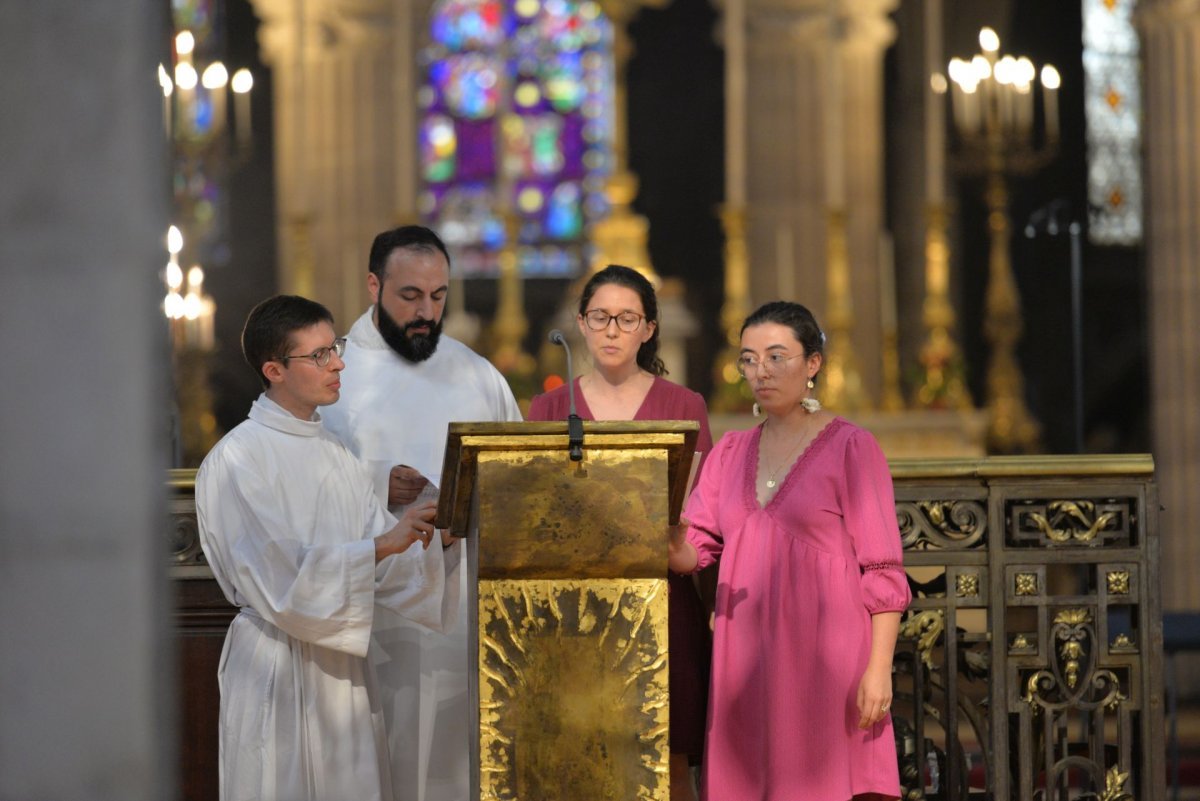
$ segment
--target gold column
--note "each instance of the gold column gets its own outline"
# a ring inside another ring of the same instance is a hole
[[[1020,301],[1012,271],[1009,243],[1010,225],[1007,209],[1008,195],[1004,177],[1004,161],[998,135],[992,137],[985,197],[988,209],[989,251],[989,279],[985,299],[984,333],[993,350],[986,377],[987,406],[989,413],[989,451],[996,453],[1031,452],[1037,448],[1040,430],[1025,404],[1023,376],[1016,358],[1016,347],[1023,330]]]
[[[825,354],[824,383],[821,399],[826,406],[840,411],[853,412],[869,408],[851,341],[854,319],[850,292],[845,210],[831,207],[827,212],[827,300],[828,306],[826,326],[828,337]]]
[[[919,408],[939,408],[967,410],[974,406],[963,378],[963,362],[960,350],[952,335],[955,319],[954,311],[949,299],[949,249],[947,235],[947,212],[944,204],[931,204],[927,209],[927,222],[925,252],[926,266],[926,295],[923,305],[923,323],[927,336],[921,348],[919,358],[922,371],[922,379],[913,396],[913,405]]]
[[[511,206],[504,212],[506,233],[505,244],[499,255],[498,304],[496,314],[491,326],[493,346],[491,357],[498,370],[513,382],[518,383],[528,381],[535,371],[536,363],[532,356],[523,350],[522,343],[529,327],[524,307],[523,284],[518,257],[519,218]],[[514,387],[514,391],[521,397],[520,387]]]
[[[721,217],[725,234],[725,257],[724,300],[720,314],[720,323],[725,335],[725,346],[717,356],[714,369],[715,389],[711,402],[712,410],[718,412],[732,412],[745,411],[750,403],[746,388],[738,373],[736,361],[739,354],[741,325],[750,312],[749,291],[749,268],[745,229],[745,207],[728,205],[721,207]]]
[[[632,211],[631,204],[637,193],[637,178],[628,168],[627,65],[632,52],[632,45],[626,28],[633,15],[643,5],[655,7],[664,5],[666,0],[650,0],[646,3],[635,0],[604,0],[601,4],[613,27],[614,92],[613,97],[613,169],[605,187],[610,207],[609,215],[593,227],[592,241],[595,248],[592,269],[596,271],[610,264],[620,264],[640,270],[657,286],[660,282],[652,267],[647,245],[649,224],[645,218]]]

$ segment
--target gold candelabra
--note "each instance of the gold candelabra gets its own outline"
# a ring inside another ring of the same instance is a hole
[[[989,417],[988,448],[995,453],[1031,452],[1037,450],[1041,428],[1025,405],[1023,376],[1015,353],[1023,328],[1020,300],[1011,264],[1007,176],[1029,174],[1041,168],[1057,153],[1058,133],[1057,91],[1060,77],[1050,64],[1042,69],[1043,136],[1036,141],[1033,89],[1036,72],[1028,57],[999,56],[1000,39],[991,28],[983,28],[979,37],[981,52],[968,61],[956,58],[949,63],[954,122],[958,137],[957,163],[963,171],[985,176],[984,198],[988,212],[989,256],[983,331],[992,351],[986,377],[986,404]]]

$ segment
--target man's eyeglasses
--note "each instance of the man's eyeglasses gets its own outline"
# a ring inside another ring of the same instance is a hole
[[[280,357],[279,361],[286,362],[291,359],[311,359],[317,367],[322,368],[328,365],[335,354],[340,358],[345,353],[346,342],[346,338],[337,338],[331,346],[322,347],[317,349],[311,353],[307,354],[287,356]]]
[[[609,314],[603,310],[595,309],[585,313],[584,318],[588,328],[593,331],[601,332],[607,329],[611,321],[615,320],[620,331],[627,333],[633,333],[639,329],[645,316],[632,312],[622,312],[618,314]]]
[[[788,356],[781,353],[770,353],[761,361],[749,355],[744,355],[738,358],[737,363],[738,372],[744,378],[751,378],[759,374],[764,368],[768,368],[769,373],[773,375],[778,373],[787,367],[789,362],[795,359],[804,357],[804,353]]]

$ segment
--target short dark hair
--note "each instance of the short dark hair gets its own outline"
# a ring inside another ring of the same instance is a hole
[[[388,259],[394,250],[403,249],[426,252],[440,252],[445,258],[449,267],[450,257],[445,245],[435,232],[426,227],[418,225],[404,225],[382,232],[375,237],[370,250],[368,268],[382,283]]]
[[[825,342],[825,336],[812,313],[803,305],[787,301],[774,301],[762,305],[746,318],[741,328],[741,333],[753,326],[770,323],[782,325],[791,328],[795,337],[803,347],[805,355],[822,354]]]
[[[641,300],[646,322],[656,324],[652,336],[640,346],[636,358],[639,367],[655,376],[662,376],[668,373],[664,363],[658,356],[659,338],[659,331],[657,323],[657,302],[654,287],[644,275],[636,270],[622,265],[609,265],[593,275],[584,286],[579,305],[579,314],[584,315],[595,292],[602,286],[612,284],[628,288],[637,292]]]
[[[242,350],[245,360],[256,373],[265,388],[270,388],[270,383],[262,369],[265,363],[285,356],[294,343],[292,333],[323,322],[334,323],[334,319],[330,311],[321,304],[303,297],[291,295],[277,295],[263,301],[254,307],[248,316],[241,337]]]

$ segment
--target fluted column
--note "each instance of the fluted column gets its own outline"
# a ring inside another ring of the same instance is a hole
[[[1200,160],[1197,156],[1196,131],[1200,129],[1200,76],[1196,69],[1196,55],[1200,50],[1200,4],[1194,0],[1142,0],[1138,16],[1144,58],[1147,209],[1146,216],[1154,454],[1163,510],[1159,518],[1162,538],[1163,607],[1167,609],[1195,609],[1200,607],[1200,586],[1195,581],[1195,565],[1200,564],[1200,507],[1194,495],[1200,481],[1200,344],[1196,332],[1200,318],[1200,242],[1195,221],[1200,220]]]
[[[0,245],[0,341],[6,342],[4,412],[0,420],[0,799],[159,801],[176,796],[176,639],[169,630],[175,601],[166,584],[167,535],[164,475],[167,459],[170,359],[161,278],[170,205],[167,139],[154,75],[168,48],[167,4],[128,0],[83,5],[73,0],[43,0],[27,3],[0,3],[0,50],[9,68],[0,83],[0,219],[4,219]]]
[[[782,297],[808,304],[821,320],[826,317],[827,209],[824,201],[827,178],[823,95],[832,35],[840,41],[843,125],[842,166],[854,346],[867,395],[877,402],[881,384],[879,266],[883,211],[883,109],[882,58],[895,33],[887,15],[899,2],[895,0],[748,0],[747,119],[752,121],[747,134],[747,241],[751,271],[751,305]]]
[[[264,61],[271,66],[274,86],[276,179],[281,290],[310,296],[329,306],[344,329],[366,306],[365,275],[370,241],[377,232],[414,212],[415,125],[411,123],[415,94],[413,73],[396,66],[414,62],[407,5],[400,9],[389,0],[251,0],[263,23],[260,35]]]

